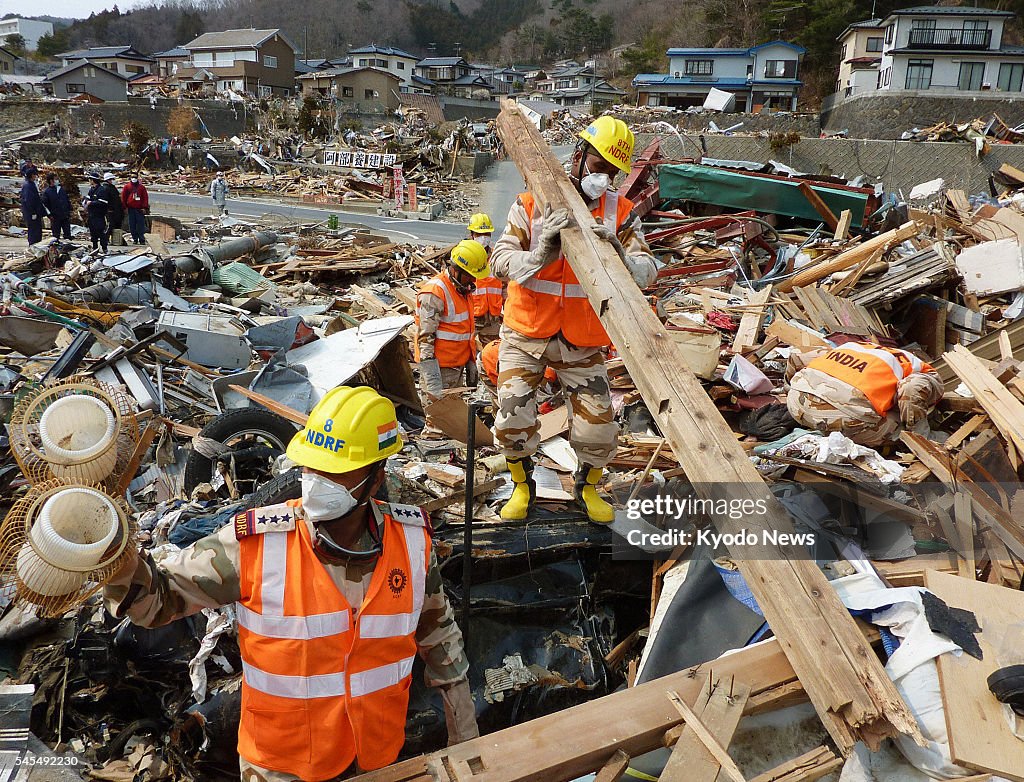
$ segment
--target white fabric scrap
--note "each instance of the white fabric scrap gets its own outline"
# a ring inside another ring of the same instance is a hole
[[[207,617],[207,629],[197,653],[189,662],[189,673],[192,684],[192,692],[197,703],[202,703],[206,700],[207,684],[207,676],[205,668],[205,662],[211,655],[217,643],[219,637],[231,629],[233,622],[229,608],[225,607],[217,610],[211,609],[203,609],[202,613]]]

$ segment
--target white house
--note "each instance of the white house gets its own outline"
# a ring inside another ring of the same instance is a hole
[[[21,35],[25,40],[25,45],[28,50],[33,50],[37,48],[39,38],[44,35],[53,36],[53,23],[16,17],[0,20],[0,43],[9,35]]]
[[[632,82],[638,93],[638,105],[683,107],[702,106],[711,88],[734,93],[736,111],[759,111],[764,108],[792,111],[796,109],[798,92],[803,83],[799,80],[801,62],[805,51],[802,47],[783,41],[774,41],[749,48],[671,48],[666,52],[670,62],[668,74],[638,74]]]
[[[840,61],[835,91],[843,97],[874,91],[877,85],[881,56],[884,46],[884,30],[881,19],[874,18],[850,24],[837,39],[841,47]]]
[[[370,45],[349,50],[353,68],[376,68],[388,71],[401,79],[400,92],[406,92],[419,91],[422,86],[414,81],[415,69],[419,58],[409,53],[395,47]]]
[[[883,21],[884,41],[876,87],[880,91],[938,91],[961,92],[996,91],[1020,94],[1024,85],[1024,47],[1004,44],[1004,24],[1014,16],[1013,12],[971,7],[921,6],[894,11]]]

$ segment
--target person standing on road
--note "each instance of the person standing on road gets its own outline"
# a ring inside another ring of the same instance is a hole
[[[107,221],[106,234],[107,242],[110,242],[114,229],[123,229],[124,217],[124,208],[122,204],[121,197],[116,185],[116,176],[110,171],[103,174],[102,197],[107,203]]]
[[[129,229],[134,244],[140,245],[145,243],[146,223],[145,215],[149,213],[149,203],[148,192],[144,185],[140,182],[138,172],[131,177],[129,184],[124,185],[121,195],[122,204],[127,211]]]
[[[426,513],[421,508],[376,500],[386,481],[385,460],[403,449],[394,405],[369,387],[339,387],[330,390],[311,412],[305,427],[288,443],[287,456],[302,467],[302,499],[239,512],[225,526],[158,564],[148,552],[132,557],[103,590],[110,613],[144,627],[158,627],[206,609],[234,604],[243,674],[238,746],[242,782],[321,782],[387,766],[396,760],[404,744],[413,665],[417,654],[423,659],[426,682],[441,691],[450,746],[479,736],[462,635],[444,590]]]
[[[210,194],[212,198],[216,216],[227,214],[226,201],[230,189],[223,172],[218,172],[216,176],[212,181],[210,187]]]
[[[61,185],[59,180],[54,173],[47,173],[46,179],[47,186],[42,194],[41,199],[49,214],[53,237],[59,239],[63,235],[67,239],[71,238],[70,228],[72,207],[68,194]]]
[[[29,168],[24,168],[24,180],[20,193],[20,203],[23,220],[27,229],[27,236],[29,245],[35,244],[42,241],[43,225],[43,217],[45,210],[36,181],[39,171],[33,166]]]
[[[83,202],[83,206],[86,210],[88,227],[93,251],[101,247],[105,254],[108,248],[107,229],[107,223],[108,203],[104,196],[104,191],[99,173],[94,171],[89,174],[91,185]]]
[[[540,443],[536,393],[547,367],[553,368],[565,391],[571,410],[571,444],[580,465],[575,481],[576,500],[594,523],[611,523],[614,519],[614,509],[596,493],[604,468],[615,454],[619,426],[615,424],[604,354],[611,341],[561,249],[560,232],[574,223],[567,208],[542,209],[531,193],[521,193],[510,210],[505,231],[496,244],[491,260],[495,276],[509,281],[499,351],[498,406],[495,424],[496,441],[506,457],[515,488],[500,513],[505,520],[525,520],[536,496],[532,458]],[[624,121],[601,115],[582,131],[571,161],[570,177],[594,218],[587,226],[597,237],[611,244],[641,289],[654,282],[657,270],[631,201],[609,186],[618,171],[629,172],[635,139]]]

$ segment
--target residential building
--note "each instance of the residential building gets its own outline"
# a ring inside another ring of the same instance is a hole
[[[318,93],[325,96],[331,96],[344,103],[349,104],[361,110],[380,110],[395,111],[400,105],[399,97],[401,82],[401,78],[391,71],[374,67],[357,67],[355,68],[333,68],[299,76],[297,80],[301,94]]]
[[[0,75],[13,75],[16,61],[21,58],[8,50],[0,46]]]
[[[171,79],[191,91],[214,92],[229,90],[248,93],[258,97],[289,96],[295,91],[295,47],[280,29],[234,29],[203,34],[181,47],[191,52],[189,61],[178,69],[177,75]]]
[[[472,69],[463,57],[430,57],[419,61],[416,65],[415,74],[432,82],[436,85],[436,91],[445,94],[454,94],[454,83],[460,79],[470,75]]]
[[[922,6],[893,11],[883,22],[884,40],[876,86],[878,91],[938,91],[965,92],[996,91],[1020,94],[1024,85],[1024,47],[1004,44],[1004,25],[1015,16],[1012,12],[972,7]]]
[[[474,73],[469,73],[449,83],[445,88],[446,94],[455,97],[483,100],[489,100],[493,98],[494,90],[493,85],[481,76]]]
[[[141,74],[130,79],[128,83],[128,91],[130,95],[139,95],[146,94],[152,89],[158,89],[166,83],[166,78],[151,72],[150,74]]]
[[[389,46],[380,46],[372,44],[349,50],[353,68],[363,68],[367,67],[382,69],[394,74],[401,79],[401,91],[406,92],[413,91],[415,87],[413,79],[419,58],[403,50]]]
[[[154,73],[166,79],[172,76],[176,75],[179,67],[187,65],[191,56],[189,51],[182,47],[175,47],[175,48],[153,54],[156,64]]]
[[[128,77],[89,60],[79,60],[47,75],[44,84],[49,86],[54,96],[60,98],[71,98],[82,95],[90,96],[101,101],[126,101],[128,92]]]
[[[791,43],[778,40],[747,48],[672,48],[668,50],[669,74],[638,74],[632,82],[637,91],[638,105],[684,107],[702,106],[712,87],[735,95],[735,112],[758,112],[764,109],[792,111],[796,109],[799,89],[802,85],[799,76],[805,48]]]
[[[136,49],[131,44],[122,46],[96,47],[65,52],[57,55],[65,67],[81,60],[88,60],[112,72],[124,75],[129,78],[136,75],[152,72],[157,62],[154,58]]]
[[[528,91],[530,98],[545,101],[563,106],[590,107],[596,111],[620,102],[625,95],[624,91],[611,85],[605,78],[596,73],[592,65],[581,65],[571,62],[539,75],[546,77],[537,80],[533,90]]]
[[[513,68],[507,68],[480,63],[474,63],[470,66],[473,73],[478,75],[490,84],[493,93],[500,95],[508,95],[522,90],[525,85],[525,75]]]
[[[847,27],[837,39],[840,45],[840,61],[836,84],[836,92],[846,97],[856,94],[875,90],[884,43],[885,28],[881,19],[874,18],[852,24]]]
[[[26,49],[33,51],[37,49],[39,38],[45,35],[52,36],[54,31],[53,24],[49,22],[15,17],[0,20],[0,42],[10,35],[21,35],[25,40]]]

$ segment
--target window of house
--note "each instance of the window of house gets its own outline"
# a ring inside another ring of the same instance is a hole
[[[883,49],[883,38],[880,36],[876,37],[868,37],[866,45],[866,51],[871,52],[881,52]]]
[[[797,70],[797,62],[794,60],[767,60],[765,64],[765,72],[764,74],[766,78],[795,78]]]
[[[684,64],[684,71],[687,76],[698,75],[713,75],[714,60],[691,60],[687,59]]]
[[[958,84],[958,89],[963,90],[976,91],[981,90],[985,67],[984,62],[961,62]]]
[[[1002,91],[1019,92],[1022,90],[1022,82],[1024,82],[1024,64],[1020,63],[1004,63],[1000,65],[998,74],[997,89]]]
[[[988,20],[965,20],[963,24],[963,30],[961,43],[966,46],[987,47],[989,41]]]
[[[270,68],[278,68],[278,59],[276,56],[264,55],[263,58],[263,66]]]
[[[2,68],[5,72],[10,70],[10,63],[6,61],[2,61]]]
[[[914,19],[912,22],[912,29],[925,30],[934,30],[936,27],[936,19]]]
[[[84,83],[70,83],[70,82],[66,84],[67,95],[74,95],[86,92]]]
[[[377,97],[377,92],[372,89],[364,89],[364,99],[369,100],[373,99]]]
[[[357,63],[357,67],[367,67],[368,65],[368,59],[366,58],[360,58]]]
[[[885,43],[891,43],[893,39],[894,29],[894,25],[890,25],[886,28],[885,37]]]
[[[259,85],[259,98],[266,98],[271,97],[272,93],[272,87],[264,85]]]
[[[406,63],[403,61],[397,61],[397,69],[400,70],[405,70],[406,68]]]
[[[933,66],[933,60],[912,59],[908,61],[905,89],[930,89]]]
[[[353,97],[354,94],[352,86],[342,86],[342,97]]]

